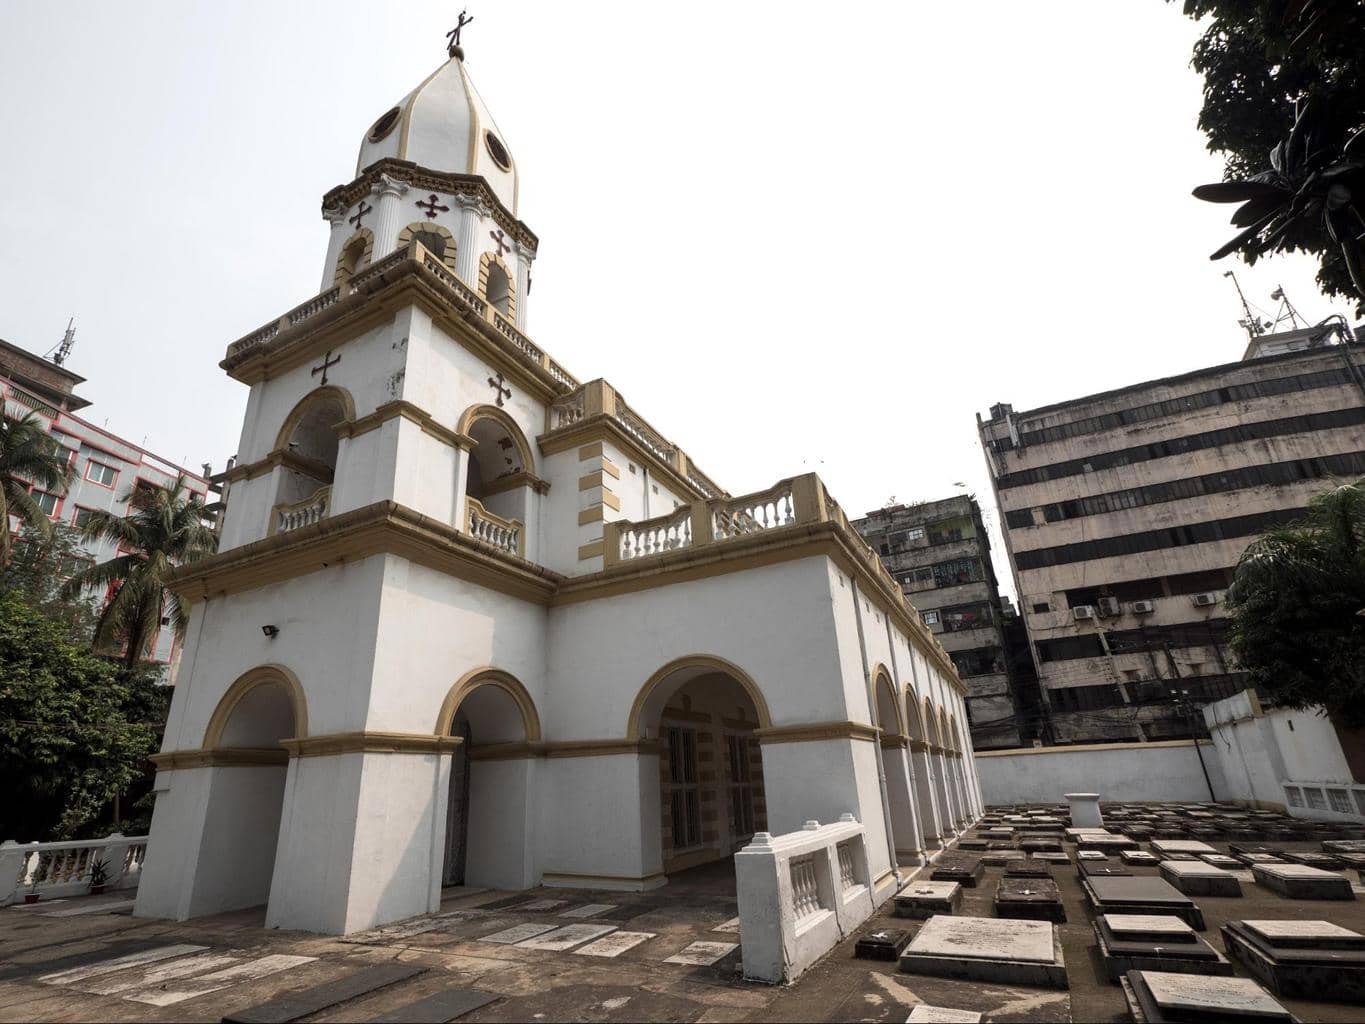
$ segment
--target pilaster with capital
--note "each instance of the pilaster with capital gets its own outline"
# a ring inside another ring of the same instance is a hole
[[[480,196],[461,193],[454,196],[459,212],[459,219],[456,254],[456,274],[471,289],[478,291],[478,277],[479,255],[477,248],[478,231],[482,220],[491,213]]]
[[[403,223],[402,204],[403,198],[409,190],[409,185],[383,174],[371,187],[371,194],[375,196],[376,218],[375,223],[374,260],[391,252],[397,247],[397,238]]]
[[[534,250],[517,242],[515,249],[517,259],[516,276],[516,325],[520,331],[526,332],[531,276],[531,266],[535,256]]]

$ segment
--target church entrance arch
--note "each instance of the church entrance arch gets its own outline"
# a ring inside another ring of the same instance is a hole
[[[280,741],[307,736],[307,713],[302,688],[291,672],[276,665],[255,669],[236,680],[221,699],[207,727],[203,747],[207,775],[204,825],[187,913],[191,917],[265,905],[269,900],[280,832],[289,758]]]
[[[659,742],[659,833],[664,874],[673,874],[706,863],[725,861],[757,832],[768,830],[762,756],[755,730],[771,724],[766,701],[752,680],[739,667],[717,658],[701,656],[674,661],[656,673],[637,696],[628,724],[630,738]]]
[[[510,889],[523,889],[534,883],[532,862],[534,809],[533,800],[536,757],[541,736],[539,718],[529,693],[512,675],[488,667],[468,674],[453,687],[439,714],[436,735],[460,737],[463,741],[451,756],[450,780],[447,792],[445,840],[441,882],[443,886],[467,884]]]

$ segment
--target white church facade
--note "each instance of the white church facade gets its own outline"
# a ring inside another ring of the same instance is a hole
[[[517,166],[454,47],[451,58],[366,132],[355,179],[323,197],[331,232],[320,294],[228,347],[223,369],[251,388],[236,461],[229,474],[219,553],[176,574],[174,586],[193,608],[157,773],[155,813],[135,913],[177,920],[265,904],[267,925],[340,934],[438,909],[443,885],[648,890],[695,866],[726,859],[758,832],[782,833],[851,813],[865,826],[869,872],[882,899],[894,889],[898,864],[919,863],[982,811],[960,682],[952,663],[815,475],[788,478],[759,493],[731,497],[600,378],[582,384],[524,333],[536,237],[518,217]]]

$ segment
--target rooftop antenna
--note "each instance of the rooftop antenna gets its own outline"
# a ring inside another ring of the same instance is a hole
[[[1262,322],[1254,315],[1247,300],[1233,271],[1225,271],[1223,276],[1232,279],[1243,308],[1245,317],[1237,322],[1247,331],[1249,339],[1253,341],[1273,325],[1268,322]]]
[[[74,345],[75,332],[74,327],[74,316],[69,321],[62,340],[51,357],[51,361],[59,366],[64,363]]]
[[[1308,321],[1303,319],[1292,304],[1281,285],[1277,285],[1276,289],[1270,293],[1270,299],[1279,301],[1280,305],[1277,311],[1273,327],[1278,328],[1280,324],[1287,321],[1290,330],[1309,327]]]

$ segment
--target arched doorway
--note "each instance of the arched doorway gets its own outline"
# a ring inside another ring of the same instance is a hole
[[[911,690],[907,695],[905,706],[915,790],[918,804],[921,832],[926,846],[942,846],[943,827],[940,823],[940,814],[933,786],[932,754],[929,749],[931,741],[925,728],[920,706],[914,694]]]
[[[437,722],[437,735],[456,736],[464,740],[451,756],[441,885],[474,885],[518,890],[534,884],[533,825],[535,810],[532,801],[540,728],[537,712],[527,691],[513,676],[495,669],[482,669],[468,675],[450,691]]]
[[[912,790],[912,772],[908,763],[909,743],[902,720],[894,684],[883,665],[875,669],[876,723],[879,729],[887,798],[895,847],[898,863],[912,864],[920,862],[923,848]]]
[[[208,773],[204,822],[187,917],[266,905],[270,895],[280,831],[289,760],[281,741],[307,735],[306,707],[300,685],[287,670],[268,666],[243,675],[225,693],[209,722],[204,742]]]
[[[770,723],[766,703],[750,678],[740,668],[720,659],[699,656],[671,663],[651,678],[635,702],[629,723],[630,737],[659,741],[659,833],[664,874],[671,875],[699,866],[725,862],[757,832],[768,830],[761,747],[754,732]]]
[[[317,389],[300,402],[290,414],[277,437],[276,448],[280,458],[270,532],[284,532],[324,517],[329,513],[331,488],[335,478],[339,445],[338,425],[354,417],[354,407],[349,395],[340,388],[326,386]],[[305,509],[312,510],[310,515],[299,516]]]

